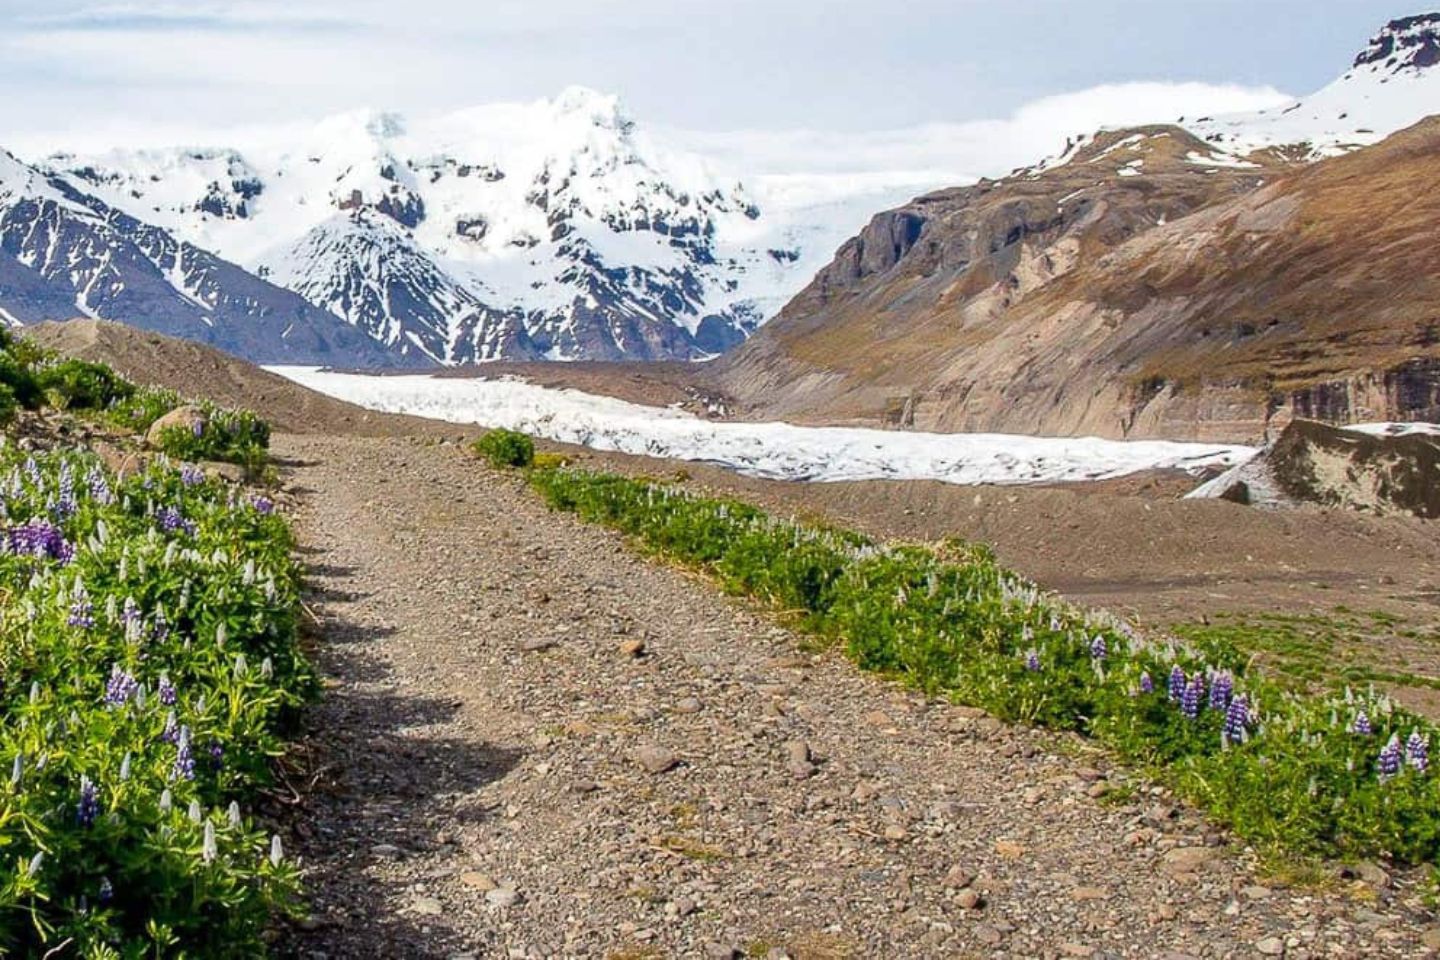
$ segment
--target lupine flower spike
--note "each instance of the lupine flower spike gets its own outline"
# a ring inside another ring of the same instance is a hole
[[[1224,740],[1230,743],[1237,743],[1245,741],[1250,721],[1250,714],[1246,697],[1242,695],[1232,699],[1227,708],[1223,732]]]
[[[1378,759],[1378,773],[1381,780],[1388,780],[1400,774],[1402,763],[1402,752],[1398,734],[1394,734],[1382,750]]]
[[[1412,731],[1406,743],[1406,753],[1408,762],[1413,769],[1420,773],[1424,773],[1428,766],[1428,738],[1423,737],[1418,731]]]
[[[1197,676],[1186,685],[1181,698],[1181,710],[1184,716],[1189,719],[1196,719],[1199,715],[1203,693],[1200,680]]]
[[[88,777],[82,777],[81,781],[80,794],[76,809],[76,823],[83,828],[88,828],[93,826],[98,815],[100,807],[97,788]]]

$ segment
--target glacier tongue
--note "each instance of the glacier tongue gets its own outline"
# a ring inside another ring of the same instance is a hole
[[[674,409],[646,407],[573,390],[555,390],[512,380],[489,380],[417,376],[364,376],[300,367],[275,367],[271,370],[319,392],[374,410],[518,430],[555,441],[632,454],[719,464],[750,476],[786,480],[825,481],[884,479],[931,479],[956,484],[1028,484],[1105,479],[1149,469],[1173,468],[1195,470],[1212,465],[1229,466],[1254,456],[1254,448],[1232,445],[976,434],[932,434],[860,429],[801,427],[783,423],[711,422]]]

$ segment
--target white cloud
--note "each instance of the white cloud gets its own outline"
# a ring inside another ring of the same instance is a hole
[[[1289,101],[1289,96],[1269,87],[1251,88],[1229,85],[1148,82],[1108,85],[1044,98],[1025,105],[1006,119],[930,125],[864,133],[841,133],[812,130],[784,131],[671,131],[680,142],[738,168],[774,175],[823,173],[845,178],[885,171],[909,175],[914,181],[971,179],[1002,174],[1061,152],[1066,137],[1092,133],[1100,128],[1174,122],[1180,119],[1271,108]]]

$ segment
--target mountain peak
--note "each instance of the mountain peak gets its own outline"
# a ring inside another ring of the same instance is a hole
[[[548,103],[557,115],[584,117],[596,126],[601,128],[621,130],[632,126],[632,122],[625,114],[618,96],[600,92],[582,85],[572,85],[565,88]]]
[[[1420,70],[1440,64],[1440,13],[1427,13],[1390,21],[1357,57],[1354,64],[1355,68],[1368,67],[1394,73],[1409,69]]]

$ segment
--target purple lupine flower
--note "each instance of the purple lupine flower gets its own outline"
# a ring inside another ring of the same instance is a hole
[[[107,684],[103,702],[109,707],[118,707],[128,703],[138,690],[138,683],[135,678],[123,670],[118,663],[112,666],[112,672]]]
[[[204,420],[197,418],[192,425],[192,429],[193,435],[197,438],[203,437],[206,429],[206,424]]]
[[[185,518],[181,512],[175,507],[165,507],[160,510],[157,515],[163,530],[170,532],[182,531],[189,535],[194,535],[196,528],[194,524]]]
[[[87,777],[82,776],[80,794],[76,809],[76,823],[83,828],[88,828],[92,827],[99,813],[100,808],[98,792],[92,781]]]
[[[1233,693],[1233,676],[1227,671],[1222,671],[1215,674],[1212,679],[1209,694],[1209,706],[1213,709],[1224,710],[1229,706]]]
[[[100,504],[107,505],[113,501],[113,496],[108,482],[102,470],[96,466],[92,466],[88,472],[86,481],[90,493],[91,499]]]
[[[191,487],[196,486],[204,482],[205,478],[204,472],[194,465],[189,464],[185,464],[180,471],[180,475],[182,484],[187,487]]]
[[[93,605],[84,595],[76,598],[70,607],[67,622],[69,626],[84,630],[92,629],[96,624]]]
[[[212,767],[217,772],[224,768],[224,748],[217,739],[216,741],[211,741],[207,749],[210,759]]]
[[[251,503],[255,510],[263,515],[269,515],[273,513],[275,508],[274,502],[270,498],[260,495],[252,498]]]
[[[1178,702],[1182,699],[1186,684],[1186,675],[1179,665],[1175,665],[1172,669],[1168,681],[1168,699],[1173,702]]]
[[[178,744],[180,737],[180,729],[178,725],[174,711],[172,709],[167,715],[165,724],[160,735],[160,741],[173,744]]]
[[[65,462],[60,467],[57,484],[57,497],[51,508],[51,513],[59,521],[74,515],[78,509],[75,493],[73,471],[69,463]]]
[[[1373,732],[1372,724],[1365,711],[1359,711],[1355,717],[1350,728],[1352,733],[1362,736],[1370,736]]]
[[[1223,737],[1230,742],[1241,742],[1246,736],[1251,720],[1247,699],[1243,694],[1231,700],[1226,710],[1225,720],[1223,730]]]
[[[1186,685],[1181,698],[1181,711],[1185,717],[1192,720],[1197,718],[1200,711],[1203,695],[1203,685],[1198,675]]]
[[[1103,635],[1097,634],[1092,641],[1090,647],[1091,657],[1096,660],[1104,660],[1107,655],[1107,646]]]
[[[1377,764],[1380,780],[1387,780],[1398,775],[1402,765],[1402,753],[1398,734],[1392,734],[1390,739],[1380,753]]]
[[[170,624],[162,611],[156,610],[154,617],[154,622],[152,628],[152,637],[157,641],[162,642],[168,638],[170,631]]]
[[[1142,671],[1139,682],[1139,688],[1142,694],[1150,694],[1154,692],[1154,683],[1148,671]]]
[[[1406,743],[1406,751],[1408,762],[1413,769],[1420,773],[1424,773],[1428,766],[1428,738],[1422,737],[1418,730],[1411,733]]]
[[[122,623],[128,627],[139,622],[142,616],[141,610],[135,600],[131,597],[127,597],[123,604],[121,616]]]
[[[177,701],[177,691],[167,674],[162,674],[157,686],[157,696],[161,704],[167,706],[174,706]]]
[[[108,877],[102,876],[99,882],[97,894],[97,902],[102,906],[108,905],[113,900],[114,892],[113,886]]]
[[[44,520],[33,519],[24,524],[11,527],[6,531],[4,539],[6,550],[13,555],[57,560],[66,565],[73,559],[74,549],[65,539],[59,528]]]
[[[172,766],[170,780],[194,780],[195,763],[190,744],[189,727],[181,727],[179,734],[176,757]]]
[[[1041,663],[1037,651],[1032,649],[1026,653],[1025,664],[1025,669],[1030,672],[1039,672],[1041,669]]]

